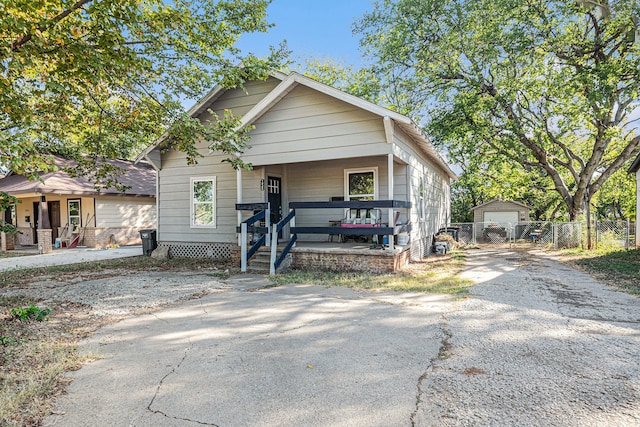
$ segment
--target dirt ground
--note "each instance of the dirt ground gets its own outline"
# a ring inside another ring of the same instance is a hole
[[[0,425],[17,426],[40,426],[43,418],[50,410],[53,399],[64,392],[68,381],[62,373],[80,368],[88,359],[77,357],[76,344],[102,327],[127,317],[174,305],[186,300],[199,298],[209,293],[207,281],[216,282],[233,272],[228,265],[215,265],[198,262],[161,265],[149,264],[149,260],[116,261],[89,268],[70,267],[53,273],[34,271],[19,274],[0,272],[0,389],[24,392],[24,399],[12,408],[2,404],[3,394],[0,390],[0,407],[5,407],[5,413],[0,412]],[[27,307],[31,304],[52,309],[45,322],[32,321],[18,322],[11,310],[17,307]],[[619,279],[577,263],[575,258],[565,257],[559,260],[591,273],[601,282],[617,287]],[[160,277],[175,279],[167,287],[167,293],[152,297],[145,292],[151,290]],[[119,278],[132,276],[141,277],[139,287],[124,293]],[[32,378],[28,385],[25,381],[25,372]],[[81,284],[91,284],[83,292]],[[72,293],[65,292],[65,288],[74,288]]]

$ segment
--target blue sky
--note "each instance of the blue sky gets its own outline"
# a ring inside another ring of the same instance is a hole
[[[302,62],[307,58],[327,59],[331,58],[341,63],[359,65],[362,61],[358,48],[358,39],[352,35],[352,23],[358,18],[362,17],[364,13],[373,9],[372,0],[273,0],[268,9],[268,21],[276,25],[265,34],[252,34],[242,36],[237,46],[241,48],[243,52],[252,52],[260,56],[267,54],[269,45],[278,45],[281,41],[286,40],[289,48],[292,52],[291,58],[295,63]]]

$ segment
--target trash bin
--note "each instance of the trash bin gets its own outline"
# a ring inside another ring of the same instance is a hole
[[[142,241],[143,255],[150,256],[153,251],[157,248],[157,244],[156,231],[155,229],[145,229],[140,231],[140,236]]]

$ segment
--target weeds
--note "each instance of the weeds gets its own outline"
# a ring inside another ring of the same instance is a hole
[[[614,286],[633,294],[640,295],[640,250],[614,250],[610,249],[599,249],[590,251],[578,249],[569,250],[561,252],[568,262],[588,272],[599,280],[612,286]]]
[[[32,302],[26,307],[17,307],[10,310],[10,314],[12,318],[20,321],[25,322],[29,320],[45,321],[47,316],[52,312],[49,308],[42,308],[35,306]]]
[[[363,272],[337,272],[293,270],[273,277],[272,281],[278,285],[293,283],[303,283],[330,286],[342,286],[352,288],[372,290],[383,290],[407,292],[435,293],[457,295],[466,293],[468,288],[474,283],[469,280],[459,278],[458,273],[463,269],[465,256],[463,252],[454,252],[450,255],[439,257],[430,257],[423,261],[410,264],[409,268],[401,272],[382,274],[375,274]]]

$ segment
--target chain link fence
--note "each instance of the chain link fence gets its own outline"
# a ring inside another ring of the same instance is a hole
[[[509,223],[486,222],[472,223],[453,223],[448,229],[457,229],[458,242],[463,246],[476,245],[491,245],[495,246],[510,245],[525,245],[551,247],[556,249],[586,246],[588,228],[586,222],[558,222],[533,221],[529,222]],[[636,248],[635,224],[628,221],[594,221],[591,228],[592,243],[598,248],[607,247],[618,247],[626,249]]]

